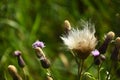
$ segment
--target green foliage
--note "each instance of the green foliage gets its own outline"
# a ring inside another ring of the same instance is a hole
[[[111,30],[115,32],[118,37],[120,35],[119,31],[120,19],[120,4],[119,0],[91,0],[93,1],[87,0],[1,0],[0,3],[0,80],[12,80],[11,76],[8,73],[7,69],[8,65],[12,64],[16,66],[18,70],[18,71],[22,76],[22,71],[20,67],[18,66],[16,58],[12,55],[15,50],[20,50],[22,51],[22,55],[26,63],[26,64],[30,78],[30,80],[45,80],[46,72],[41,66],[40,62],[36,59],[36,56],[33,49],[32,48],[32,43],[37,40],[43,41],[44,42],[46,47],[43,50],[45,51],[46,55],[50,60],[52,65],[51,64],[51,69],[53,76],[54,80],[76,80],[76,75],[77,71],[76,68],[77,66],[72,56],[68,51],[64,52],[65,50],[62,45],[62,40],[61,42],[60,36],[64,33],[63,24],[64,20],[67,19],[70,21],[73,27],[78,26],[79,21],[81,18],[86,19],[91,19],[91,21],[95,23],[96,31],[96,35],[99,40],[103,39],[104,34]],[[86,73],[85,75],[91,79],[88,80],[95,80],[91,74]],[[62,54],[66,57],[64,57],[68,62],[67,66],[61,57],[61,53]],[[88,70],[91,72],[97,68],[95,68]],[[86,65],[90,64],[86,61]]]
[[[85,80],[96,80],[94,77],[94,76],[87,72],[85,72],[82,79]]]

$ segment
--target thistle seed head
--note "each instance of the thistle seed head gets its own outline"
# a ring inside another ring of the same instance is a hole
[[[82,30],[78,29],[74,29],[74,28],[69,31],[67,36],[65,35],[64,34],[61,38],[66,46],[68,47],[68,49],[75,51],[76,54],[77,52],[77,56],[78,56],[82,59],[88,58],[87,57],[91,52],[92,51],[94,50],[96,45],[97,45],[97,40],[94,35],[95,34],[95,30],[94,25],[87,21],[81,20],[81,26],[84,28]]]

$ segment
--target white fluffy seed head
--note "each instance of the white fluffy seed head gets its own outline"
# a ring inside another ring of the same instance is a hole
[[[87,21],[86,23],[85,23],[81,26],[85,27],[81,30],[77,29],[73,29],[69,32],[67,36],[65,35],[64,34],[61,38],[66,46],[70,49],[76,49],[83,46],[94,48],[96,46],[97,42],[97,40],[94,35],[95,32],[94,25],[91,25],[90,28]]]
[[[69,48],[67,49],[73,50],[77,50],[75,49],[80,50],[81,53],[92,52],[90,51],[94,50],[95,47],[97,43],[97,40],[94,35],[95,34],[95,30],[94,25],[90,23],[87,21],[82,20],[81,22],[81,26],[84,28],[81,30],[77,28],[77,29],[72,28],[74,29],[71,29],[71,32],[70,30],[67,36],[65,35],[64,34],[61,38],[66,46]]]

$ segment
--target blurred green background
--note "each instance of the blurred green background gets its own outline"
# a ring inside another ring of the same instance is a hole
[[[66,19],[70,21],[72,27],[78,27],[80,19],[89,20],[91,20],[94,24],[95,22],[96,33],[96,37],[100,40],[102,40],[105,34],[109,31],[114,31],[118,37],[119,36],[120,36],[120,5],[120,1],[118,0],[0,0],[0,80],[12,80],[10,75],[8,73],[7,66],[11,64],[15,65],[17,68],[19,73],[22,74],[22,72],[19,66],[18,66],[16,58],[12,55],[15,50],[20,50],[22,51],[22,55],[26,63],[30,77],[30,80],[46,80],[45,77],[45,71],[41,66],[40,62],[37,59],[33,49],[32,48],[32,44],[37,40],[43,41],[44,42],[46,47],[43,49],[46,54],[46,56],[50,59],[51,63],[51,72],[54,78],[54,80],[75,80],[76,78],[77,70],[77,66],[70,52],[65,49],[61,39],[60,38],[64,32],[64,28],[63,24]],[[93,58],[91,56],[88,60],[92,62]],[[95,73],[95,69],[91,69],[90,73],[91,72]],[[86,62],[86,67],[91,62]]]

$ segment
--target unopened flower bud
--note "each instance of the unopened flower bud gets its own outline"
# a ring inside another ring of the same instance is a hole
[[[120,47],[120,37],[117,37],[116,40],[116,46]]]
[[[17,70],[15,66],[13,65],[9,65],[8,68],[8,70],[13,79],[14,80],[22,80],[21,76],[17,73]]]
[[[113,51],[111,55],[111,59],[117,61],[118,60],[118,56],[120,48],[120,37],[117,37],[115,41],[116,43]]]
[[[45,45],[41,42],[39,41],[35,41],[37,42],[33,43],[33,45],[32,45],[35,50],[37,58],[39,59],[43,68],[49,68],[50,66],[50,62],[46,57],[42,49],[44,46]]]
[[[40,47],[36,47],[35,49],[36,55],[39,59],[40,58],[45,57],[44,53]]]
[[[45,68],[49,68],[50,66],[50,61],[47,59],[45,58],[40,60],[41,62],[42,67]]]
[[[25,66],[25,63],[22,57],[23,56],[19,56],[17,57],[19,66],[22,68]]]
[[[111,31],[107,33],[106,38],[110,39],[111,40],[114,38],[115,34],[115,33]]]
[[[100,54],[104,54],[106,52],[108,45],[114,37],[115,35],[115,33],[111,31],[109,32],[108,32],[104,41],[102,45],[100,46],[98,50],[99,50]]]
[[[21,68],[23,68],[25,65],[25,63],[21,55],[21,51],[18,51],[18,50],[14,52],[14,55],[17,56],[18,63]]]
[[[68,32],[71,30],[71,26],[69,21],[67,20],[65,20],[64,23],[65,31]]]

